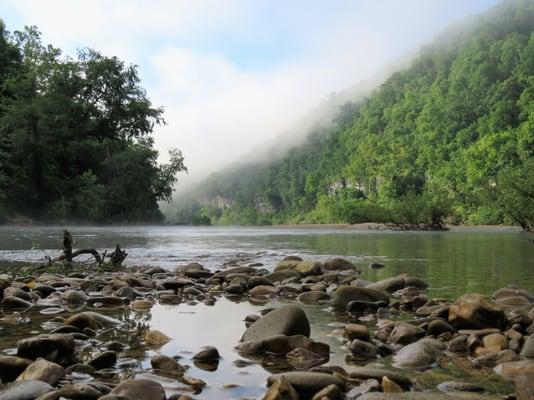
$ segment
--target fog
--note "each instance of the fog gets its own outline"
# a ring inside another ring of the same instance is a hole
[[[43,33],[44,39],[72,54],[80,47],[92,47],[138,65],[143,84],[154,104],[165,108],[166,125],[155,129],[155,140],[164,162],[167,148],[176,147],[183,151],[190,173],[180,179],[183,188],[230,163],[259,154],[272,143],[293,143],[304,135],[305,131],[322,119],[330,118],[331,112],[323,112],[328,99],[350,99],[352,93],[362,93],[383,80],[385,71],[394,70],[421,46],[451,23],[481,12],[495,4],[497,0],[406,0],[309,2],[255,1],[236,0],[218,1],[112,1],[99,0],[90,2],[56,1],[1,1],[9,30],[18,29],[25,24],[37,25]]]

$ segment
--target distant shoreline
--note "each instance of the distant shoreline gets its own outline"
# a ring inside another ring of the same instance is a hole
[[[63,224],[55,223],[7,224],[0,224],[0,229],[5,228],[71,228],[75,227],[100,228],[157,227],[164,227],[215,228],[254,228],[275,229],[334,229],[352,231],[377,231],[406,232],[440,232],[440,230],[405,230],[381,223],[370,223],[348,224],[339,223],[323,224],[285,224],[263,225],[195,225],[163,223],[159,224],[111,224],[107,225],[91,224],[77,224],[64,222]],[[477,231],[514,232],[523,232],[520,226],[504,225],[446,225],[442,232],[453,231]],[[524,233],[532,234],[530,231]]]

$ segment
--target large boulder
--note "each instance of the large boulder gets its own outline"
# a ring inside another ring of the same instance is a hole
[[[284,305],[270,312],[256,321],[247,329],[242,338],[242,341],[259,341],[275,335],[282,334],[289,336],[294,335],[299,335],[310,336],[310,323],[304,311],[299,307],[292,305]]]
[[[160,383],[146,379],[137,379],[133,380],[127,380],[122,382],[111,391],[108,395],[102,397],[98,400],[148,400],[146,399],[155,400],[165,400],[166,398],[165,392],[163,387]]]
[[[74,358],[75,343],[73,337],[68,334],[42,334],[37,336],[21,340],[17,344],[17,356],[33,360],[40,358],[65,366],[71,364]]]
[[[475,329],[494,328],[503,329],[505,322],[505,315],[503,310],[498,306],[487,301],[483,295],[479,294],[466,294],[457,299],[449,308],[448,320],[456,329]]]
[[[389,305],[389,297],[387,293],[381,290],[373,289],[368,287],[352,286],[345,286],[347,285],[338,287],[335,293],[331,304],[333,308],[346,310],[347,304],[353,301],[373,302],[382,301]]]

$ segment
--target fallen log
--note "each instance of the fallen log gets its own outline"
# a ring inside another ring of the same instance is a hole
[[[126,257],[127,255],[126,251],[122,250],[119,244],[117,244],[115,250],[108,255],[106,250],[102,255],[94,248],[87,248],[75,250],[72,249],[73,240],[72,236],[68,230],[63,230],[63,242],[62,244],[63,254],[55,258],[47,257],[49,264],[59,261],[63,261],[72,262],[74,258],[84,254],[90,254],[94,257],[96,262],[100,267],[104,262],[107,257],[113,266],[120,266]]]

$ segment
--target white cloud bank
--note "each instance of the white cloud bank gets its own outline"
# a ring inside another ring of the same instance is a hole
[[[86,1],[64,0],[33,1],[16,0],[1,2],[25,23],[38,25],[46,40],[71,52],[77,47],[93,47],[138,64],[149,94],[155,105],[164,105],[167,125],[156,130],[156,146],[163,152],[172,145],[183,150],[192,177],[198,177],[236,159],[245,152],[276,136],[332,92],[341,90],[360,80],[368,78],[392,61],[421,45],[455,19],[483,10],[496,0],[429,0],[334,1],[328,9],[326,2],[302,2],[221,0],[217,1]],[[240,48],[229,53],[225,39],[246,38],[253,43],[257,36],[264,46],[271,36],[276,41],[270,48],[284,47],[284,35],[298,48],[293,54],[273,55],[273,60],[247,67],[247,63],[235,58]],[[265,9],[276,10],[274,14],[264,14]],[[267,15],[275,15],[271,21]]]

